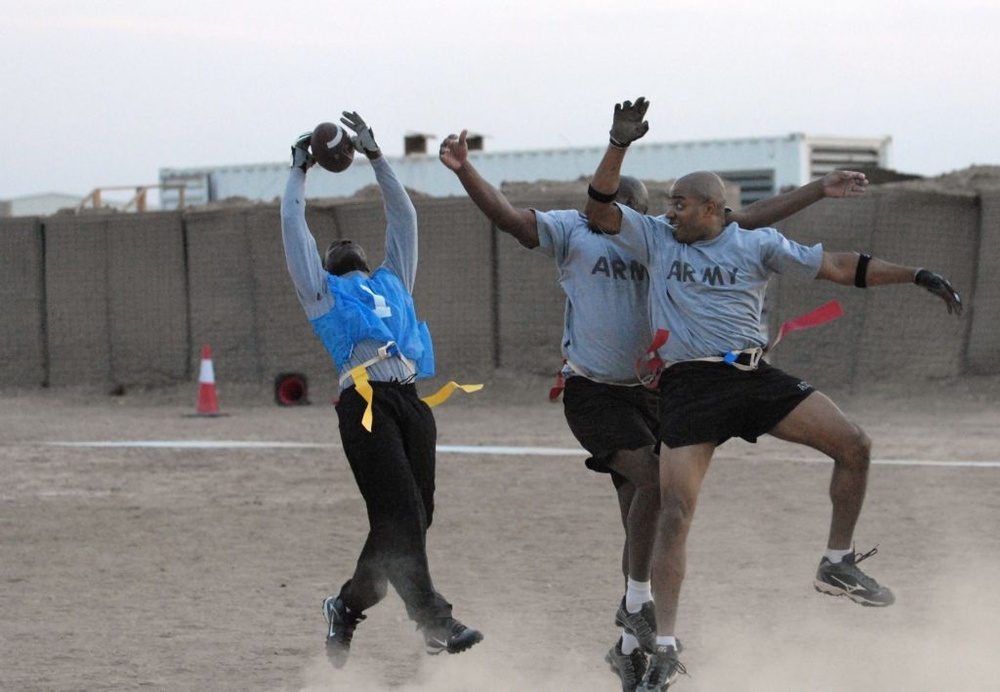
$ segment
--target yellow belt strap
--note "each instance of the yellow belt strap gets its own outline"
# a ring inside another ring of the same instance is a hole
[[[352,369],[349,373],[354,382],[356,390],[366,402],[366,407],[362,417],[362,425],[368,432],[372,432],[373,416],[372,410],[373,392],[365,365],[360,365]],[[479,391],[483,388],[483,384],[463,385],[450,380],[443,387],[433,394],[422,399],[429,407],[434,407],[446,401],[457,388],[468,393]]]
[[[360,365],[350,370],[350,375],[353,379],[356,390],[363,398],[366,402],[366,407],[362,417],[362,426],[371,433],[373,417],[372,409],[373,391],[367,374],[367,370],[364,365]]]
[[[422,399],[428,406],[434,407],[446,401],[457,388],[467,393],[472,393],[482,389],[484,385],[480,384],[463,385],[450,381],[435,393]]]

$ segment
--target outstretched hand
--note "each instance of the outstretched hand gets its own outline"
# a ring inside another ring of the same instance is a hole
[[[831,198],[845,198],[862,196],[865,192],[869,183],[865,175],[859,172],[843,170],[835,170],[822,178],[823,196]]]
[[[946,303],[949,314],[953,314],[961,315],[963,307],[961,298],[948,281],[943,277],[929,270],[921,268],[917,270],[914,276],[914,283],[924,288],[930,292],[940,297]]]
[[[446,167],[453,171],[459,171],[465,163],[468,157],[467,130],[463,129],[459,135],[450,134],[442,141],[439,151],[439,159]]]
[[[342,111],[341,121],[344,125],[354,131],[355,135],[352,139],[352,143],[357,151],[364,154],[370,158],[374,157],[381,152],[375,141],[373,131],[365,122],[357,112]]]
[[[635,102],[625,101],[615,106],[612,126],[610,132],[610,143],[616,147],[623,148],[645,135],[649,128],[649,123],[643,119],[650,103],[643,97],[639,97]]]
[[[316,162],[310,151],[312,132],[310,131],[301,135],[296,139],[291,148],[291,167],[300,169],[305,172]]]

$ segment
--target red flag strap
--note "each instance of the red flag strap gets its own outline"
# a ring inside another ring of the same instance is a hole
[[[669,330],[658,329],[651,344],[641,356],[636,360],[635,367],[637,378],[643,385],[649,388],[656,388],[659,376],[665,364],[663,359],[659,357],[658,350],[668,341],[670,334]]]
[[[844,312],[838,301],[833,300],[808,313],[787,322],[782,325],[776,338],[764,349],[749,349],[745,351],[731,351],[721,356],[712,356],[693,360],[724,362],[742,369],[756,370],[757,362],[762,354],[774,348],[785,335],[797,331],[818,326],[842,316]],[[667,342],[670,334],[668,330],[661,329],[656,331],[653,342],[636,362],[635,366],[638,379],[647,386],[654,388],[663,369],[674,363],[666,363],[658,354],[658,350]],[[747,366],[736,362],[743,353],[750,354],[751,361]]]
[[[767,346],[766,351],[772,350],[785,335],[793,332],[818,326],[842,316],[844,312],[838,300],[833,300],[808,313],[787,322],[782,325],[776,338]]]
[[[556,403],[565,388],[565,378],[561,368],[556,374],[556,378],[554,386],[550,389],[549,396],[549,401],[552,403]],[[562,364],[566,365],[566,360],[564,360]]]

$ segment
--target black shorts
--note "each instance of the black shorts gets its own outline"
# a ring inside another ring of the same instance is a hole
[[[665,370],[660,377],[661,409],[659,436],[663,443],[672,448],[707,442],[722,443],[733,436],[752,442],[770,431],[815,389],[809,384],[761,361],[755,371],[743,371],[725,363],[703,362],[679,362]]]
[[[620,487],[625,479],[607,467],[607,462],[611,455],[620,450],[634,450],[647,446],[654,447],[657,440],[659,394],[642,386],[624,386],[598,383],[581,376],[571,376],[566,378],[563,396],[565,417],[574,436],[592,456],[585,464],[592,470],[611,474],[616,487]]]

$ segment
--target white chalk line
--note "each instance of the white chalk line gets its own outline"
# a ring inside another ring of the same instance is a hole
[[[56,441],[44,443],[53,446],[91,448],[150,448],[173,449],[298,449],[326,448],[340,449],[341,445],[333,443],[308,443],[268,441],[216,440],[149,440],[143,441]],[[522,446],[438,445],[437,452],[445,454],[494,455],[513,456],[560,456],[585,457],[588,453],[581,448],[569,448]],[[899,466],[988,468],[1000,468],[1000,460],[928,460],[906,459],[874,459],[871,463],[876,465]],[[816,463],[830,463],[829,459],[790,457],[761,457],[751,461],[770,461]]]

